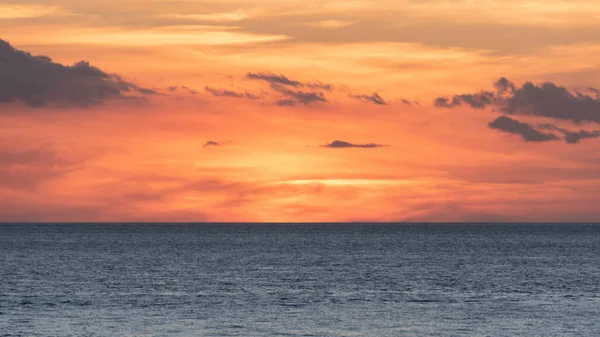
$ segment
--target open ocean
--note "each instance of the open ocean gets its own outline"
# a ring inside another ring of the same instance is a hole
[[[600,336],[600,225],[547,224],[324,224],[232,225],[178,224],[0,224],[0,336],[340,336]]]

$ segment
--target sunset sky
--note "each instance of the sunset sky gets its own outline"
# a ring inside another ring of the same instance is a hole
[[[87,1],[73,0],[0,0],[0,221],[222,221],[226,222],[433,221],[524,221],[587,222],[600,221],[600,21],[600,3],[596,0],[419,0],[342,0],[338,1],[246,0],[118,0]]]

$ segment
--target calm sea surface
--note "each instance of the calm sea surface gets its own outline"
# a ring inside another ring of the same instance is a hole
[[[378,225],[248,225],[121,224],[16,225],[0,224],[0,336],[375,336],[600,336],[600,225],[454,225],[450,224]]]

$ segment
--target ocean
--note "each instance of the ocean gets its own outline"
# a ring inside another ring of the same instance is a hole
[[[600,336],[600,225],[565,224],[44,224],[0,224],[0,336],[58,336],[468,336]]]

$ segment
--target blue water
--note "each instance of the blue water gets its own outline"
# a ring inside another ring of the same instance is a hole
[[[449,224],[375,225],[245,225],[39,224],[0,225],[0,336],[378,336],[600,336],[600,225],[455,225]]]

